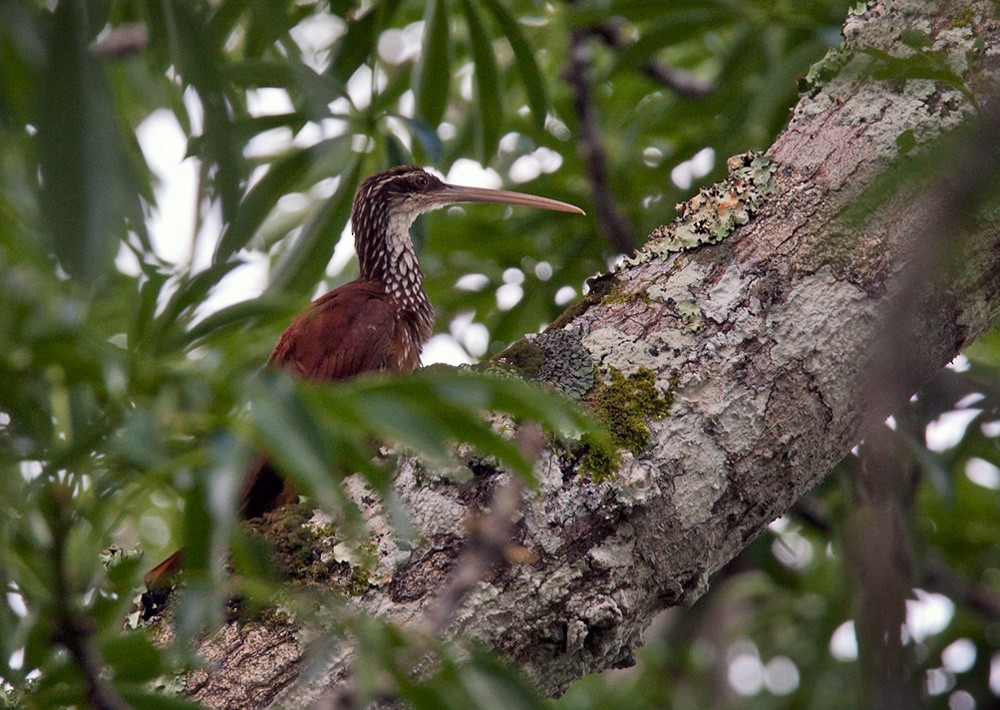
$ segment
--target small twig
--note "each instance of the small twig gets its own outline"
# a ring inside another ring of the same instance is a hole
[[[844,563],[854,588],[855,624],[864,692],[871,707],[912,707],[917,697],[909,670],[913,651],[903,645],[900,630],[906,622],[906,601],[914,584],[914,563],[908,523],[912,516],[912,489],[919,480],[911,474],[913,467],[902,454],[895,433],[883,426],[870,431],[857,459],[849,458],[847,463],[852,474],[848,480],[852,503],[843,534],[844,544]]]
[[[127,710],[131,707],[102,675],[102,661],[93,642],[95,631],[95,624],[91,618],[83,615],[75,615],[62,618],[59,622],[58,639],[73,658],[84,679],[87,700],[91,707],[101,710]]]
[[[514,519],[519,508],[523,485],[519,479],[512,478],[509,482],[498,488],[493,497],[490,513],[471,519],[468,524],[469,533],[464,550],[448,583],[425,616],[432,633],[436,636],[440,636],[459,609],[467,595],[495,567],[509,563]]]
[[[704,98],[714,93],[716,89],[715,83],[689,71],[677,68],[655,60],[648,60],[640,64],[639,69],[652,80],[673,91],[679,98],[692,100]],[[620,21],[608,20],[588,29],[593,35],[599,38],[611,49],[619,50],[627,47],[629,43],[622,33]]]
[[[512,478],[509,482],[499,487],[493,497],[490,513],[470,519],[468,526],[469,531],[463,551],[447,584],[425,615],[426,625],[415,639],[417,651],[414,660],[431,650],[431,640],[441,638],[448,625],[476,584],[497,566],[511,562],[529,562],[527,550],[511,545],[513,522],[519,508],[523,484],[519,479]],[[352,710],[359,707],[360,698],[353,672],[339,682],[335,689],[321,698],[314,706],[314,710]],[[386,686],[383,699],[394,706],[392,701],[398,699],[394,689]]]
[[[54,566],[57,571],[54,599],[55,615],[54,640],[66,648],[84,679],[87,700],[91,707],[101,710],[128,710],[129,705],[102,674],[103,662],[93,640],[97,626],[91,616],[75,611],[71,598],[72,585],[65,544],[72,524],[70,490],[54,482],[50,491],[54,528],[52,552]]]
[[[939,174],[935,187],[921,200],[933,204],[934,208],[926,211],[928,218],[913,237],[910,257],[902,276],[900,287],[882,318],[880,334],[869,365],[866,392],[871,424],[880,425],[884,418],[910,397],[920,384],[919,353],[915,346],[916,334],[922,332],[923,324],[919,322],[921,305],[930,286],[950,262],[945,258],[946,250],[962,246],[962,231],[977,215],[983,202],[994,191],[1000,168],[1000,87],[983,103],[987,107],[978,117],[975,130],[967,144],[961,146],[949,169]]]
[[[144,24],[135,22],[124,22],[103,34],[88,46],[88,51],[96,56],[108,58],[121,58],[137,56],[145,50],[149,42],[148,29]]]
[[[591,97],[592,75],[589,50],[586,43],[588,32],[584,30],[576,30],[571,33],[569,48],[569,59],[562,78],[573,87],[573,104],[578,121],[577,133],[579,154],[589,178],[597,218],[607,236],[620,253],[630,254],[635,247],[632,227],[627,220],[617,209],[614,197],[608,182],[606,152],[601,139],[597,112]]]
[[[933,560],[927,564],[925,573],[923,577],[923,585],[925,589],[943,594],[963,604],[973,611],[984,617],[986,621],[994,622],[1000,619],[1000,594],[982,585],[976,584],[951,570],[943,561]]]
[[[1000,155],[996,140],[1000,126],[1000,106],[988,100],[970,141],[958,150],[958,159],[937,177],[936,184],[921,198],[935,207],[926,211],[927,219],[914,234],[896,293],[890,297],[872,351],[861,393],[865,396],[866,421],[861,459],[852,482],[857,503],[848,541],[854,553],[847,556],[858,578],[857,603],[857,628],[861,665],[865,670],[867,691],[871,704],[883,707],[909,706],[916,697],[898,632],[905,619],[905,600],[914,581],[906,521],[911,512],[917,478],[907,472],[906,459],[893,433],[883,424],[885,417],[900,407],[922,383],[919,333],[926,329],[921,309],[927,293],[944,268],[946,249],[960,242],[961,230],[974,218],[1000,172]]]
[[[513,542],[514,523],[520,506],[524,485],[520,479],[513,477],[494,492],[488,513],[470,518],[465,545],[446,586],[442,590],[433,604],[425,613],[425,626],[415,642],[418,657],[431,650],[430,640],[443,638],[448,625],[475,586],[494,569],[507,564],[530,564],[537,560],[537,554]],[[352,710],[360,705],[358,689],[353,672],[338,682],[337,688],[322,697],[314,706],[314,710]],[[533,461],[538,457],[546,442],[541,426],[529,422],[520,426],[515,437],[515,442],[527,460]],[[386,688],[382,699],[388,706],[395,707],[396,695],[394,689]]]
[[[792,505],[789,513],[813,529],[827,536],[831,535],[834,527],[824,502],[813,494],[808,494]]]

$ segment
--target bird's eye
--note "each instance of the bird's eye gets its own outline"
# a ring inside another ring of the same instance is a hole
[[[413,182],[416,187],[420,189],[424,189],[428,186],[430,181],[428,176],[425,174],[419,174],[414,177]]]

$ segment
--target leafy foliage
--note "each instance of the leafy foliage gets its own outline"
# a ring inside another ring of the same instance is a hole
[[[0,700],[36,707],[83,706],[105,691],[135,705],[190,706],[151,688],[188,661],[185,641],[219,619],[231,584],[220,563],[231,552],[249,598],[265,599],[275,590],[231,508],[245,466],[255,450],[265,450],[316,504],[352,515],[332,472],[360,471],[375,488],[385,489],[388,470],[372,459],[372,442],[391,442],[430,460],[454,462],[452,442],[466,442],[522,476],[531,470],[522,452],[479,416],[485,409],[599,437],[576,408],[518,383],[435,369],[405,379],[372,377],[334,387],[309,386],[259,369],[282,327],[310,294],[350,277],[331,263],[359,177],[402,161],[430,164],[446,174],[470,156],[526,189],[593,208],[586,167],[574,141],[579,120],[563,65],[570,31],[588,32],[592,84],[614,202],[639,236],[672,217],[672,207],[700,181],[719,177],[726,155],[767,147],[796,97],[795,81],[834,43],[847,0],[708,2],[473,0],[291,1],[6,0],[0,8],[0,446]],[[591,678],[567,695],[566,706],[737,703],[728,686],[716,682],[734,642],[751,643],[761,658],[792,658],[800,681],[788,694],[755,695],[757,706],[823,705],[854,672],[825,649],[833,630],[851,616],[835,536],[794,522],[752,546],[692,614],[675,618],[646,650],[638,672],[626,684]],[[602,269],[616,251],[591,225],[519,211],[500,221],[494,208],[437,213],[415,229],[441,330],[471,320],[489,329],[484,355],[557,316],[556,293]],[[996,492],[963,475],[969,460],[997,461],[997,338],[976,345],[968,372],[950,372],[913,407],[924,426],[971,392],[982,392],[981,411],[957,447],[918,457],[927,474],[916,503],[921,559],[936,560],[984,593],[996,594]],[[414,707],[541,705],[524,681],[480,650],[463,659],[442,647],[438,673],[418,683],[397,660],[414,641],[392,627],[351,620],[373,673],[385,668]],[[118,553],[102,565],[101,554],[112,541],[143,544],[153,557],[185,542],[189,582],[177,611],[178,645],[163,650],[120,628],[149,557]],[[167,207],[140,127],[165,116],[178,125],[196,172],[193,223],[183,234],[157,234],[151,226]],[[973,604],[962,604],[947,632],[924,639],[921,670],[932,667],[946,643],[968,637],[978,649],[973,668],[948,677],[983,698],[996,639]],[[214,304],[251,262],[269,266],[268,285],[259,296],[220,309]],[[814,552],[798,567],[768,546],[793,530]],[[821,492],[833,529],[842,518],[843,492],[832,482]],[[905,38],[934,76],[950,82],[918,33]],[[909,78],[915,69],[874,56],[891,79]],[[663,81],[666,68],[698,89],[687,94]],[[714,156],[696,173],[687,161],[707,148]],[[467,274],[482,275],[468,291],[454,287]],[[497,307],[503,286],[521,295]]]

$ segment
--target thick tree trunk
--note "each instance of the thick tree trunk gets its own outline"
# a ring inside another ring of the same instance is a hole
[[[919,79],[880,81],[865,77],[869,47],[903,57],[914,53],[898,41],[903,29],[918,29],[934,38],[934,46],[983,104],[1000,77],[1000,29],[992,2],[957,3],[887,0],[846,21],[846,66],[797,106],[788,127],[762,159],[745,156],[731,161],[731,176],[688,206],[685,221],[657,231],[648,245],[547,333],[531,337],[519,348],[545,357],[535,376],[577,393],[595,385],[589,396],[620,416],[645,395],[657,394],[668,415],[637,420],[618,465],[601,476],[583,473],[580,459],[557,449],[544,449],[537,461],[538,490],[525,495],[513,527],[527,563],[493,572],[475,585],[446,626],[445,636],[478,640],[524,671],[545,694],[556,694],[585,673],[629,664],[650,618],[666,606],[693,603],[707,588],[707,580],[826,474],[856,444],[867,420],[883,419],[899,399],[874,396],[868,369],[877,348],[885,347],[883,316],[907,287],[906,269],[919,237],[947,211],[934,188],[879,202],[863,220],[844,213],[871,192],[883,170],[914,137],[918,145],[953,127],[974,109],[966,95],[945,83]],[[365,509],[380,554],[372,585],[349,602],[368,613],[405,624],[424,625],[462,550],[469,519],[507,476],[479,465],[472,481],[459,485],[405,460],[394,485],[419,531],[417,549],[400,549],[377,504]],[[310,631],[273,623],[229,624],[202,646],[212,668],[188,675],[187,694],[213,707],[304,706],[328,695],[350,672],[351,652],[323,650],[306,662]],[[920,326],[908,348],[907,378],[923,382],[1000,317],[1000,223],[980,220],[964,231],[959,269],[935,276],[919,294],[903,293],[920,304]]]

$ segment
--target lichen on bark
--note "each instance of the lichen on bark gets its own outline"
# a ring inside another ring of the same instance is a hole
[[[730,157],[727,163],[729,174],[725,179],[713,186],[701,189],[698,194],[678,207],[680,214],[668,225],[662,226],[653,231],[647,244],[633,257],[625,259],[625,265],[635,266],[654,257],[694,249],[700,246],[717,243],[729,236],[736,227],[747,223],[760,208],[766,197],[774,191],[773,175],[778,167],[773,158],[754,152]]]

